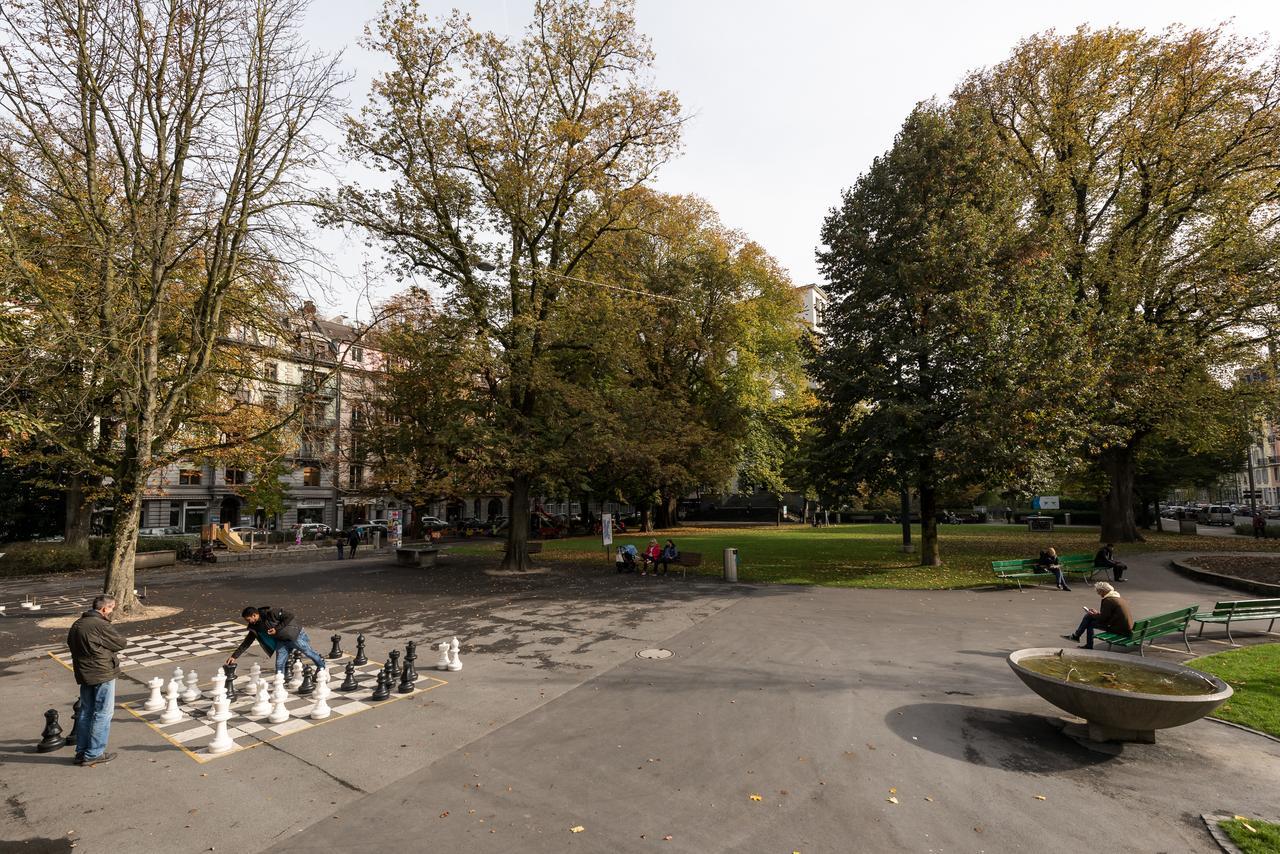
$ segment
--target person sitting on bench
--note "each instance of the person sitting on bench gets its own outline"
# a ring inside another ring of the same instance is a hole
[[[668,538],[662,548],[659,559],[662,567],[662,575],[668,574],[669,564],[679,561],[679,552],[672,539]]]
[[[1112,585],[1106,582],[1098,582],[1093,587],[1101,598],[1100,610],[1087,609],[1076,631],[1061,637],[1077,642],[1082,634],[1086,635],[1086,642],[1080,648],[1092,649],[1095,630],[1127,635],[1133,631],[1134,620],[1126,602],[1115,590]]]
[[[1056,550],[1051,547],[1041,553],[1035,565],[1035,572],[1052,572],[1055,576],[1057,589],[1069,592],[1070,588],[1067,584]]]
[[[1114,544],[1107,543],[1099,550],[1095,556],[1093,564],[1095,568],[1107,568],[1111,569],[1116,582],[1124,582],[1123,574],[1127,568],[1127,564],[1114,560]]]

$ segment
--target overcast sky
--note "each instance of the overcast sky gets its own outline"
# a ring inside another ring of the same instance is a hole
[[[821,219],[875,156],[887,148],[904,117],[917,101],[946,96],[967,71],[1001,61],[1022,37],[1047,29],[1070,30],[1084,22],[1098,27],[1116,24],[1159,30],[1175,23],[1206,27],[1229,20],[1237,31],[1253,35],[1280,35],[1280,0],[1205,3],[1187,0],[1088,2],[879,2],[871,4],[814,0],[637,0],[638,25],[653,41],[658,86],[676,91],[691,118],[684,133],[684,154],[662,171],[657,184],[665,192],[698,194],[714,205],[727,225],[741,229],[779,260],[798,283],[819,281],[814,256]],[[303,32],[321,50],[345,50],[347,68],[356,75],[347,94],[353,108],[363,103],[370,79],[381,69],[381,59],[357,46],[363,27],[380,6],[375,0],[315,0]],[[456,7],[472,15],[475,26],[518,37],[528,20],[532,0],[421,1],[421,10],[435,16]],[[359,242],[334,239],[325,245],[349,279],[378,258]],[[351,281],[336,280],[320,301],[330,309],[367,316]],[[374,294],[383,296],[395,289],[394,283],[379,282]]]

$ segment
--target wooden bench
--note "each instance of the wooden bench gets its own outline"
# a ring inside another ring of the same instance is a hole
[[[1187,635],[1188,625],[1198,610],[1198,604],[1184,608],[1136,621],[1131,633],[1127,635],[1110,632],[1097,633],[1094,639],[1106,642],[1110,648],[1116,646],[1127,648],[1137,646],[1141,655],[1145,655],[1144,646],[1161,637],[1181,632],[1187,651],[1191,652]]]
[[[425,546],[423,547],[402,547],[395,550],[397,565],[410,566],[430,568],[435,567],[440,548]]]
[[[703,553],[681,552],[676,559],[675,563],[681,567],[682,573],[682,579],[687,578],[687,570],[691,567],[698,567],[702,565]]]
[[[991,568],[997,579],[1004,582],[1013,581],[1021,589],[1023,580],[1034,580],[1038,583],[1047,578],[1053,578],[1053,572],[1035,570],[1038,558],[1025,558],[996,561],[991,561]],[[1106,568],[1093,566],[1093,555],[1078,553],[1058,557],[1064,577],[1087,581],[1092,579],[1095,573]]]
[[[1235,645],[1231,630],[1231,623],[1249,620],[1269,620],[1268,634],[1273,631],[1276,619],[1280,619],[1280,598],[1241,600],[1217,602],[1211,613],[1199,613],[1192,618],[1201,624],[1197,637],[1201,637],[1205,623],[1221,623],[1225,625],[1228,640]]]

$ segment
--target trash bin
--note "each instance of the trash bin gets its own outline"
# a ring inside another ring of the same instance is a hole
[[[737,582],[737,567],[738,549],[734,548],[724,548],[723,566],[724,580],[728,582]]]
[[[1070,527],[1071,523],[1071,516],[1070,512],[1065,512],[1064,515],[1065,519],[1064,524]]]

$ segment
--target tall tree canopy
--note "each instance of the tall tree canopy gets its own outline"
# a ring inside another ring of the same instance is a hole
[[[335,201],[334,219],[363,227],[388,250],[403,272],[425,275],[446,290],[441,314],[469,328],[469,338],[485,349],[476,393],[488,396],[492,444],[506,468],[512,509],[507,566],[525,568],[530,487],[561,459],[573,424],[566,416],[565,358],[572,361],[585,301],[575,279],[604,236],[623,226],[644,182],[677,150],[681,121],[677,98],[648,84],[653,56],[626,0],[539,0],[524,38],[512,42],[475,29],[459,14],[435,23],[420,15],[415,3],[392,0],[373,26],[368,46],[387,55],[394,67],[375,81],[369,105],[348,122],[347,149],[354,158],[386,175],[389,186],[343,185]]]
[[[1265,54],[1265,44],[1224,31],[1171,29],[1157,36],[1136,30],[1082,28],[1070,34],[1044,33],[1023,41],[1005,62],[972,75],[956,92],[956,101],[982,117],[995,140],[992,153],[1015,177],[1019,229],[1045,248],[1040,287],[1063,291],[1075,304],[1068,325],[1084,335],[1084,345],[1067,365],[1081,389],[1078,422],[1088,428],[1079,449],[1105,476],[1102,537],[1125,542],[1139,538],[1134,519],[1134,468],[1145,442],[1168,431],[1197,400],[1203,371],[1252,361],[1251,327],[1261,312],[1274,312],[1280,286],[1280,63]]]

